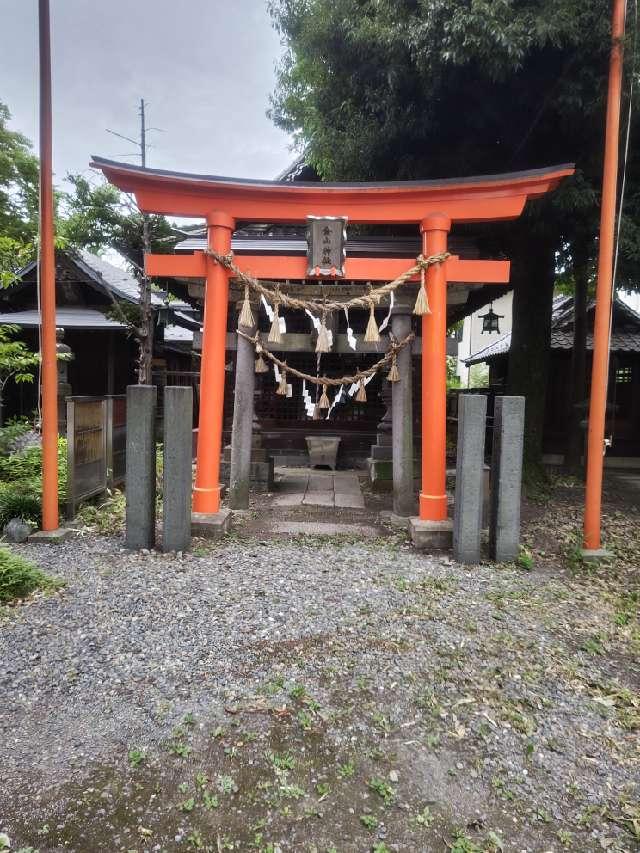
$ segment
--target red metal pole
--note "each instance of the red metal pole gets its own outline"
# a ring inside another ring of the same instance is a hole
[[[42,527],[46,532],[58,528],[58,459],[57,452],[58,430],[57,391],[56,316],[54,233],[53,208],[52,160],[51,60],[49,0],[39,0],[40,111],[40,265],[39,276],[41,321],[42,466],[43,472]]]
[[[226,333],[229,283],[229,272],[211,257],[207,256],[203,333],[201,359],[201,397],[197,449],[196,478],[193,499],[193,511],[200,513],[217,513],[220,507],[220,463],[222,444],[225,368]],[[207,218],[210,248],[221,254],[228,254],[231,249],[231,236],[235,226],[234,219],[223,213],[212,213]]]
[[[447,520],[446,471],[446,322],[447,288],[445,268],[443,264],[436,264],[428,267],[426,286],[431,313],[422,317],[422,487],[419,503],[419,517],[423,520],[438,521]],[[423,253],[425,257],[446,251],[451,220],[443,214],[434,214],[421,221],[421,230],[423,237]]]
[[[608,378],[615,232],[618,172],[621,96],[623,72],[623,40],[625,29],[626,0],[613,0],[612,41],[608,91],[599,248],[598,275],[597,279],[591,393],[589,412],[584,530],[584,546],[587,551],[601,548],[601,508],[604,454],[604,444]]]

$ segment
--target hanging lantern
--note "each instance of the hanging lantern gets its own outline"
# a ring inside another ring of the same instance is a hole
[[[483,322],[482,329],[482,333],[500,333],[499,320],[503,319],[503,315],[499,315],[494,312],[491,304],[488,312],[483,315],[479,315]]]

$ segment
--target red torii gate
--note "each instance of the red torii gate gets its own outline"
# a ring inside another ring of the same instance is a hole
[[[203,218],[207,223],[209,248],[222,255],[231,252],[231,236],[238,221],[305,223],[308,216],[345,216],[354,224],[417,224],[422,235],[424,257],[446,251],[451,224],[514,219],[521,214],[527,201],[555,189],[562,179],[574,173],[572,164],[509,174],[443,180],[372,183],[291,183],[197,175],[142,168],[94,157],[91,164],[122,190],[134,194],[141,212]],[[422,317],[422,485],[418,510],[421,520],[438,522],[447,519],[446,474],[446,282],[483,283],[508,283],[510,261],[461,260],[454,256],[427,269],[427,291],[431,313]],[[225,346],[230,272],[202,251],[191,256],[147,255],[145,264],[148,275],[206,278],[201,370],[201,400],[193,510],[199,513],[217,513],[220,507],[219,475],[223,421]],[[236,266],[257,278],[308,279],[306,258],[298,256],[267,257],[242,255],[235,258]],[[415,259],[346,258],[344,280],[390,281],[415,263]]]

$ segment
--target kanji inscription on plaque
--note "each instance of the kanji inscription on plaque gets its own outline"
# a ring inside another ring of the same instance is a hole
[[[307,225],[308,265],[307,275],[311,277],[316,276],[344,276],[344,263],[346,255],[346,217],[323,217],[307,216]]]

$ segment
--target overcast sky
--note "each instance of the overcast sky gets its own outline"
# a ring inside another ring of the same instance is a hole
[[[68,171],[85,172],[92,154],[139,163],[132,146],[107,134],[106,127],[134,138],[138,135],[138,107],[141,96],[148,103],[148,125],[165,131],[150,134],[147,166],[242,177],[274,178],[293,158],[286,135],[274,127],[265,114],[275,81],[274,66],[281,52],[278,36],[272,28],[264,0],[110,0],[51,0],[52,32],[54,165],[56,183],[60,184]],[[37,0],[0,0],[0,99],[7,104],[13,116],[12,127],[37,141]]]

